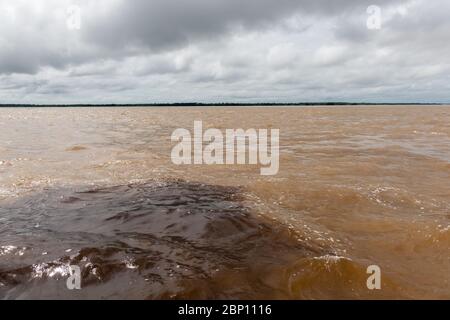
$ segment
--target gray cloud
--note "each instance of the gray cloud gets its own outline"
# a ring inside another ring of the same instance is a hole
[[[163,50],[185,45],[193,41],[212,38],[231,32],[239,27],[243,27],[247,29],[264,28],[281,19],[296,13],[322,15],[342,14],[349,10],[353,11],[359,9],[361,13],[371,2],[366,0],[332,1],[317,0],[313,1],[297,0],[195,0],[183,1],[161,0],[136,0],[120,2],[109,14],[97,16],[88,22],[84,35],[88,40],[110,48],[129,46],[144,46],[154,50]],[[381,0],[382,3],[388,2]]]
[[[0,0],[0,74],[1,102],[60,103],[148,102],[191,100],[213,101],[260,100],[302,101],[319,100],[372,100],[401,101],[412,98],[427,101],[447,100],[450,41],[450,21],[446,15],[450,6],[446,0],[436,0],[431,3],[421,0],[376,0],[382,11],[383,27],[378,31],[366,29],[367,7],[374,1],[356,0],[343,1],[269,0],[191,0],[182,1],[160,0],[75,0],[56,0],[18,1]],[[82,30],[69,30],[66,26],[66,8],[74,2],[82,8]],[[14,15],[9,14],[12,7]]]

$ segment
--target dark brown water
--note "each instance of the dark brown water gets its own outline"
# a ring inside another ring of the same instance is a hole
[[[324,299],[329,298],[429,298],[450,299],[450,261],[450,107],[405,107],[338,108],[134,109],[0,109],[0,236],[0,297],[5,299],[52,298],[135,298],[139,299],[228,298]],[[272,177],[261,177],[257,166],[173,166],[170,160],[170,135],[175,128],[192,128],[193,120],[202,120],[206,126],[217,128],[280,128],[280,174]],[[366,267],[374,264],[382,268],[382,291],[370,291],[366,286]],[[65,287],[70,265],[79,265],[82,270],[82,290],[72,292]]]
[[[273,292],[269,284],[252,282],[269,270],[287,262],[288,258],[311,257],[323,251],[319,248],[309,248],[295,241],[286,229],[263,220],[252,217],[250,210],[243,205],[239,189],[174,181],[80,191],[48,190],[41,194],[28,197],[0,210],[1,216],[11,216],[11,225],[4,225],[1,231],[3,241],[22,246],[3,248],[6,254],[18,255],[24,258],[5,262],[1,273],[2,289],[7,291],[6,298],[22,298],[40,296],[49,290],[51,298],[57,291],[60,298],[71,297],[66,288],[57,282],[49,282],[47,278],[62,279],[67,278],[69,265],[80,265],[84,271],[82,284],[87,287],[87,297],[120,298],[126,290],[128,298],[228,298],[236,296],[269,297],[274,294],[280,297],[288,297],[288,292]],[[214,282],[221,277],[230,277],[230,283],[224,287]],[[45,253],[50,247],[53,253]]]

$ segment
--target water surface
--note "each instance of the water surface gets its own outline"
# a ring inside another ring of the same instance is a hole
[[[4,108],[0,111],[0,298],[135,298],[139,299],[230,298],[320,299],[327,298],[427,298],[450,299],[450,108],[432,106],[297,108]],[[192,129],[194,120],[202,120],[205,128],[280,128],[280,172],[274,177],[260,177],[259,166],[177,166],[170,164],[171,134],[176,128]],[[369,291],[366,286],[366,267],[374,264],[380,266],[383,273],[382,291]],[[65,282],[70,264],[80,265],[83,271],[82,291],[68,291]]]

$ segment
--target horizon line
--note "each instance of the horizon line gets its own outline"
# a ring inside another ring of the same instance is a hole
[[[59,104],[42,104],[22,103],[0,104],[0,108],[5,107],[154,107],[165,106],[169,107],[186,106],[186,107],[193,106],[193,107],[198,106],[359,106],[357,105],[366,106],[375,106],[388,105],[392,106],[425,105],[441,106],[450,105],[450,103],[414,102],[343,102],[338,101],[334,102],[280,102],[276,103],[266,102],[257,102],[253,103],[245,102],[217,102],[213,103],[195,102],[184,102],[162,103],[123,103],[125,104],[117,103],[81,103]]]

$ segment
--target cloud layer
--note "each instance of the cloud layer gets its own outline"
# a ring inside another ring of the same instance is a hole
[[[0,0],[0,103],[129,103],[195,101],[211,102],[310,101],[449,102],[450,41],[450,3],[445,0],[426,1],[422,0],[378,0],[377,4],[381,9],[381,29],[371,31],[366,24],[369,15],[366,10],[373,1],[239,0],[189,0],[183,1],[161,0],[73,0]],[[80,28],[70,28],[77,17],[69,8],[80,8]]]

